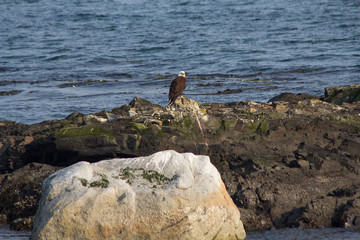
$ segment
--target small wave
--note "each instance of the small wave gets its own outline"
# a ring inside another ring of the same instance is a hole
[[[77,87],[90,85],[97,84],[108,83],[112,83],[119,82],[116,80],[111,81],[107,80],[88,80],[84,81],[79,81],[67,83],[65,83],[58,85],[56,85],[60,88]]]
[[[54,61],[62,59],[65,59],[70,57],[69,55],[65,55],[61,54],[63,55],[59,55],[51,57],[46,58],[44,61]]]
[[[90,94],[82,95],[70,96],[52,97],[46,97],[48,98],[42,97],[32,98],[22,99],[18,101],[25,102],[42,101],[42,102],[45,100],[55,100],[74,99],[79,99],[96,97],[101,96],[121,95],[127,95],[131,94],[135,95],[137,93],[135,92],[127,91],[129,92],[111,92],[95,94]]]
[[[120,62],[115,59],[114,59],[110,57],[97,57],[95,58],[94,58],[88,61],[88,63],[95,64],[105,64],[103,65],[112,64],[119,64]]]
[[[186,1],[178,3],[175,5],[180,6],[186,6],[190,4],[192,2],[188,1]]]
[[[57,54],[66,52],[70,52],[73,50],[69,48],[60,48],[49,52],[46,53],[49,54]]]
[[[16,240],[29,239],[30,235],[31,237],[31,232],[25,232],[15,231],[11,231],[9,228],[9,226],[0,224],[0,239],[12,239]]]
[[[98,74],[102,76],[103,76],[107,78],[133,78],[133,75],[128,73],[118,73],[115,72],[111,73],[104,73]]]
[[[164,50],[167,50],[168,48],[169,47],[155,46],[153,47],[142,47],[137,49],[137,51],[144,53],[145,52],[152,52],[156,51],[156,52]]]
[[[300,68],[298,69],[290,70],[286,71],[282,71],[269,73],[269,75],[288,74],[297,73],[307,73],[323,71],[326,69],[324,68],[320,68],[310,69]]]
[[[19,71],[19,68],[13,67],[0,67],[0,72],[8,72]]]
[[[110,92],[106,93],[92,94],[83,95],[73,96],[57,97],[51,99],[72,99],[89,98],[101,96],[119,95],[121,95],[135,94],[135,92],[132,92],[128,91],[130,92]]]

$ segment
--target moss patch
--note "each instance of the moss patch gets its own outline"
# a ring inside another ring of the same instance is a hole
[[[152,129],[150,127],[145,125],[146,124],[132,122],[131,125],[138,133],[142,135],[146,133],[150,130]]]
[[[217,124],[218,128],[219,129],[212,130],[213,133],[218,135],[222,134],[223,131],[227,131],[235,126],[236,122],[236,120],[231,118],[223,118],[225,119],[221,119],[218,125]]]
[[[335,87],[333,88],[328,88],[328,92],[329,96],[325,98],[325,101],[337,104],[341,104],[343,102],[349,102],[349,103],[353,102],[360,101],[360,87],[337,88]]]
[[[337,115],[329,115],[321,118],[325,121],[332,121],[341,123],[346,124],[352,125],[356,127],[357,128],[355,129],[360,128],[360,116],[352,115],[347,115],[343,116]]]
[[[81,127],[71,127],[61,129],[53,134],[57,137],[74,138],[84,136],[105,136],[109,137],[109,139],[113,140],[114,138],[115,137],[110,134],[103,128],[99,126],[83,126]]]
[[[140,179],[140,183],[142,179],[146,181],[153,188],[160,188],[164,187],[172,181],[176,179],[178,177],[175,175],[171,178],[166,177],[165,175],[161,174],[156,171],[152,170],[146,170],[142,168],[133,168],[127,167],[125,168],[120,170],[119,177],[124,180],[129,184],[132,185],[135,181]]]
[[[135,177],[134,170],[134,169],[127,167],[123,169],[122,169],[119,174],[121,179],[126,180],[127,183],[131,185]]]
[[[257,140],[256,139],[256,137],[254,134],[253,136],[245,137],[244,140],[253,141]]]
[[[225,119],[222,119],[220,125],[220,129],[223,130],[228,130],[230,125],[229,120]]]
[[[156,134],[157,136],[162,137],[166,134],[165,133],[161,131],[158,131]]]
[[[106,175],[102,173],[97,172],[94,174],[98,175],[101,179],[96,181],[91,182],[89,185],[91,187],[99,187],[104,188],[108,187],[109,183],[109,180],[108,180]]]
[[[264,121],[265,122],[261,122],[255,121],[247,127],[250,128],[248,129],[255,131],[258,135],[262,135],[265,136],[269,135],[269,123]]]
[[[278,161],[278,157],[276,156],[255,156],[249,159],[251,160],[251,161],[260,166],[270,166],[277,162]]]
[[[179,121],[175,122],[171,122],[171,126],[175,127],[178,132],[183,135],[188,136],[196,134],[195,125],[193,121],[189,115]]]
[[[101,180],[94,181],[89,184],[90,187],[96,187],[107,188],[109,184],[109,181],[106,179],[102,178]]]
[[[88,180],[83,178],[81,178],[79,179],[82,185],[82,186],[86,187],[88,184]]]
[[[263,123],[260,123],[256,131],[257,134],[262,135],[268,135],[269,133],[269,123],[265,122],[261,122]]]
[[[83,178],[79,178],[80,183],[81,181],[82,186],[87,187],[96,187],[107,188],[109,185],[109,181],[106,175],[102,173],[96,172],[94,173],[100,177],[100,179],[99,180],[93,181],[89,183],[89,181],[87,179]]]

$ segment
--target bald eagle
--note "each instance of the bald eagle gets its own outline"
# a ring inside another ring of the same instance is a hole
[[[172,82],[170,86],[169,93],[169,101],[170,99],[169,105],[173,103],[180,95],[181,98],[186,87],[186,76],[184,71],[180,71],[178,75]]]

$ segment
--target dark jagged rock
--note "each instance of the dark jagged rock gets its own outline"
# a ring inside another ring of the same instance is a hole
[[[7,96],[14,95],[18,94],[22,92],[22,90],[13,90],[9,91],[0,91],[0,96]]]
[[[10,222],[10,229],[13,231],[29,231],[27,230],[32,229],[34,220],[33,221],[34,217],[32,216],[30,217],[22,218],[18,218]]]
[[[7,224],[8,220],[7,222],[7,215],[5,214],[0,214],[0,224]]]
[[[32,226],[32,219],[36,211],[41,192],[42,182],[51,174],[61,168],[43,164],[35,163],[31,163],[11,173],[4,174],[0,175],[0,212],[7,217],[4,217],[10,225],[10,229],[22,231],[27,230]]]
[[[149,155],[161,150],[171,149],[181,152],[192,152],[196,154],[208,155],[221,174],[228,191],[239,208],[247,231],[289,227],[318,228],[336,226],[344,226],[348,215],[358,215],[360,192],[360,152],[360,111],[359,102],[340,106],[314,99],[310,99],[282,101],[259,104],[252,102],[234,102],[225,104],[213,103],[200,104],[190,99],[177,99],[174,104],[165,108],[140,98],[135,98],[132,102],[109,112],[105,111],[87,115],[75,113],[62,120],[45,122],[29,125],[11,122],[0,122],[0,207],[0,214],[5,214],[9,223],[17,219],[27,219],[35,214],[36,205],[40,192],[40,186],[43,179],[55,170],[83,160],[92,162],[115,157],[132,157]],[[42,175],[29,180],[29,176],[35,176],[39,171]],[[14,192],[10,192],[11,186],[16,186]]]
[[[311,99],[319,99],[319,97],[311,95],[304,93],[295,94],[291,93],[283,93],[270,99],[269,102],[275,102],[279,101],[290,102],[296,102]]]
[[[332,87],[325,88],[325,101],[336,104],[341,104],[345,102],[347,103],[351,103],[355,102],[360,101],[360,84],[356,84],[352,85]]]
[[[349,231],[353,231],[360,232],[360,216],[350,216],[349,218],[348,216],[347,222],[345,224],[346,229],[351,230]]]

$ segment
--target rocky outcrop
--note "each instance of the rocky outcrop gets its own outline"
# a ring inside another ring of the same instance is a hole
[[[295,103],[299,101],[307,100],[312,99],[319,99],[319,97],[303,93],[296,94],[290,93],[283,93],[270,99],[268,102],[280,102],[278,101],[285,102],[290,102]]]
[[[341,104],[345,102],[347,103],[351,103],[355,102],[360,101],[360,84],[355,84],[353,85],[331,87],[325,88],[325,101],[330,102],[336,104]]]
[[[359,163],[360,157],[360,102],[344,103],[337,105],[316,99],[290,100],[286,103],[280,99],[268,103],[258,104],[253,102],[211,103],[200,104],[187,99],[178,99],[174,105],[166,108],[136,97],[132,102],[115,109],[87,115],[79,113],[73,113],[65,119],[28,125],[11,122],[0,122],[0,172],[9,176],[20,174],[24,167],[34,162],[59,167],[65,167],[80,161],[96,162],[108,158],[124,158],[150,155],[159,151],[171,149],[180,152],[190,152],[201,155],[208,155],[220,173],[227,189],[242,214],[242,220],[247,231],[289,227],[311,227],[318,228],[336,226],[343,226],[348,216],[354,215],[358,216],[360,191]],[[7,193],[0,189],[0,206],[5,206],[8,202],[2,203]],[[19,192],[25,196],[33,196],[38,200],[38,192]],[[36,213],[30,211],[22,215],[29,217]]]
[[[13,230],[23,231],[31,229],[33,225],[33,216],[36,211],[41,194],[42,182],[51,174],[60,168],[45,164],[31,163],[23,167],[12,173],[0,175],[0,213],[0,223],[8,223]]]
[[[240,217],[239,211],[228,194],[217,170],[211,163],[207,156],[196,156],[191,153],[180,154],[170,150],[156,153],[148,157],[106,160],[91,164],[87,162],[81,162],[59,171],[49,176],[45,181],[38,211],[35,217],[35,222],[32,239],[159,239],[245,239],[245,232]]]

